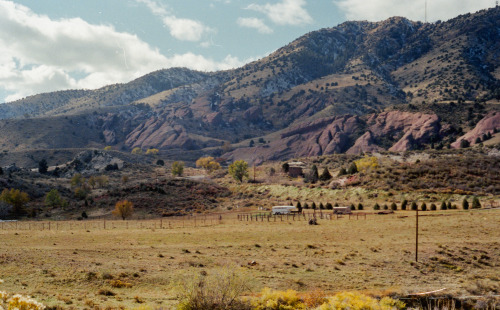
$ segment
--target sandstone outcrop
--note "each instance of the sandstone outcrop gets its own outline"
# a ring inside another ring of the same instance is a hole
[[[477,138],[482,139],[483,135],[490,133],[491,135],[496,129],[500,129],[500,112],[495,111],[490,113],[478,122],[474,129],[468,132],[464,135],[458,138],[451,146],[453,148],[459,148],[463,140],[467,140],[471,145],[476,143]]]

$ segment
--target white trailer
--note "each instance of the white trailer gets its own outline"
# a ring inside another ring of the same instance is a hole
[[[297,211],[297,208],[293,206],[273,206],[272,209],[272,214],[274,215],[285,214],[289,214]]]

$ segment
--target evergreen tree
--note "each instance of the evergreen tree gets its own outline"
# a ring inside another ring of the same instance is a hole
[[[411,210],[416,211],[418,207],[417,206],[416,202],[412,202],[411,205]]]
[[[427,206],[425,202],[423,202],[421,206],[421,210],[423,211],[427,211]]]
[[[373,209],[376,210],[380,210],[380,205],[377,203],[375,204]]]
[[[441,210],[447,210],[447,206],[445,202],[446,201],[443,201],[440,207]]]
[[[472,208],[475,209],[481,208],[481,203],[480,203],[478,198],[475,195],[473,198],[472,204]]]
[[[397,206],[396,203],[393,202],[391,205],[391,210],[397,210]]]
[[[333,208],[332,204],[328,202],[326,205],[326,209],[328,210],[332,210]]]
[[[408,201],[405,199],[404,199],[401,205],[401,210],[406,210],[407,208]]]
[[[320,180],[323,181],[327,181],[331,179],[332,177],[332,176],[329,171],[327,167],[325,167],[322,172],[322,173],[319,177]]]
[[[48,169],[48,164],[46,160],[45,159],[41,159],[43,160],[40,160],[38,164],[39,168],[38,167],[39,173],[43,174],[47,173]]]
[[[359,203],[357,208],[359,209],[357,210],[363,210],[364,208],[362,204],[360,203]]]
[[[311,206],[312,209],[315,210],[316,210],[317,207],[314,201]]]
[[[352,163],[351,164],[349,168],[348,167],[347,173],[351,175],[357,173],[358,171],[356,164],[354,162]]]
[[[464,210],[468,210],[469,208],[469,204],[466,198],[464,198],[462,203],[462,207]]]

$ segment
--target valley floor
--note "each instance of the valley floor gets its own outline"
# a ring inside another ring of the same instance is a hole
[[[134,308],[143,305],[169,308],[176,303],[176,287],[179,281],[202,272],[210,273],[222,268],[236,271],[249,285],[248,294],[257,294],[265,287],[303,291],[319,289],[326,292],[354,290],[378,294],[395,292],[401,294],[431,291],[446,288],[444,292],[456,296],[484,294],[499,290],[500,270],[500,232],[498,228],[500,209],[472,211],[451,211],[427,213],[420,217],[419,262],[415,263],[415,217],[412,211],[399,211],[390,215],[368,215],[366,219],[319,220],[319,226],[309,226],[306,221],[241,222],[236,219],[236,214],[225,215],[220,224],[205,227],[147,228],[108,225],[106,230],[92,226],[68,228],[64,230],[0,230],[0,276],[5,282],[0,285],[1,290],[32,296],[48,306],[59,306],[63,308],[123,307]]]

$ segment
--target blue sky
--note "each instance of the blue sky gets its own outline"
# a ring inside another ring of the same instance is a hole
[[[29,95],[57,90],[81,88],[91,89],[118,82],[126,82],[155,70],[179,66],[205,71],[223,70],[240,66],[250,61],[263,57],[308,32],[327,27],[333,27],[347,20],[362,20],[379,21],[395,15],[417,20],[424,20],[425,0],[186,0],[0,0],[0,103],[19,99]],[[494,6],[495,0],[428,0],[428,18],[430,22],[449,19],[457,15]]]

